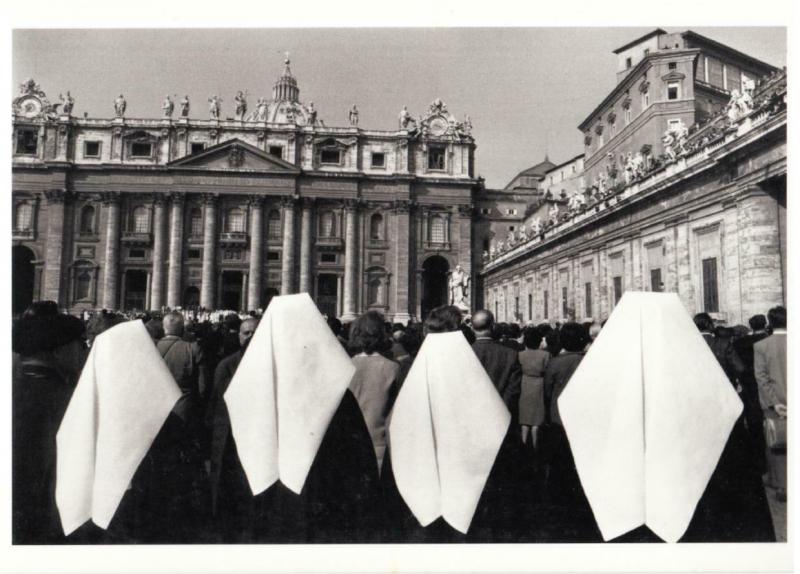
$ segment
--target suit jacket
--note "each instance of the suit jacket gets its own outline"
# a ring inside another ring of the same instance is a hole
[[[566,387],[569,380],[583,358],[585,353],[579,352],[567,352],[565,351],[554,357],[548,363],[545,371],[544,380],[544,394],[545,406],[547,414],[547,421],[551,423],[563,426],[558,409],[557,401],[561,393]]]
[[[196,343],[189,343],[176,336],[168,335],[158,341],[156,345],[159,351],[178,385],[184,393],[190,392],[202,395],[205,391],[205,383],[203,371],[200,366],[202,359],[202,354],[199,347]]]
[[[780,331],[754,344],[754,370],[759,389],[759,395],[762,408],[768,409],[776,404],[787,404],[787,389],[786,331]]]
[[[517,352],[491,339],[485,338],[479,338],[471,345],[474,351],[512,415],[514,421],[518,421],[518,406],[521,389],[521,379],[522,373]]]

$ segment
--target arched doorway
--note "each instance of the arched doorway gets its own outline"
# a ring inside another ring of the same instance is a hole
[[[12,313],[15,315],[21,313],[27,309],[33,301],[34,279],[35,274],[33,261],[35,260],[35,255],[31,249],[21,245],[12,247]]]
[[[183,297],[183,307],[190,309],[199,307],[200,299],[200,289],[196,286],[190,286],[185,289]]]
[[[423,262],[422,283],[421,315],[424,320],[430,311],[434,308],[447,303],[447,281],[449,268],[449,264],[445,258],[437,255],[428,258]]]

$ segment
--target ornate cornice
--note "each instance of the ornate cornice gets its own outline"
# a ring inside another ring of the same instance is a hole
[[[119,203],[120,197],[120,192],[112,191],[114,192],[103,192],[101,195],[101,201],[103,205],[109,205]]]

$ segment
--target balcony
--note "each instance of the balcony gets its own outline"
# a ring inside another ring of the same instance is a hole
[[[149,245],[151,242],[151,234],[148,232],[140,232],[126,231],[122,233],[121,241],[123,244],[134,245]]]
[[[451,245],[449,241],[442,241],[444,242],[425,240],[423,243],[423,247],[427,250],[446,251],[451,249]]]
[[[368,248],[375,249],[388,249],[388,241],[384,239],[368,238],[366,243]]]
[[[338,237],[322,237],[318,236],[316,239],[316,243],[317,247],[324,248],[340,248],[343,246],[343,242],[342,238]]]
[[[12,240],[31,240],[35,239],[35,229],[12,229]]]
[[[220,245],[229,245],[243,246],[247,244],[247,232],[222,232],[219,237],[219,241]]]

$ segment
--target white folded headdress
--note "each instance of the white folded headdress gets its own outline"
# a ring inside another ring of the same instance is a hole
[[[253,336],[224,396],[239,457],[253,494],[259,494],[279,480],[289,489],[299,494],[330,422],[339,405],[355,371],[352,362],[307,293],[274,297]]]
[[[180,390],[142,322],[137,320],[116,325],[96,338],[57,434],[57,461],[56,502],[66,536],[90,519],[103,529],[108,527],[133,476],[181,394]]]
[[[604,539],[610,540],[644,524],[665,541],[677,541],[685,532],[743,406],[719,364],[676,294],[626,292],[560,396],[558,405],[580,479]]]
[[[409,508],[422,526],[426,526],[441,516],[454,528],[463,533],[467,532],[498,452],[509,428],[511,416],[486,372],[461,332],[427,335],[397,397],[389,427],[389,440],[392,468],[398,489]]]

